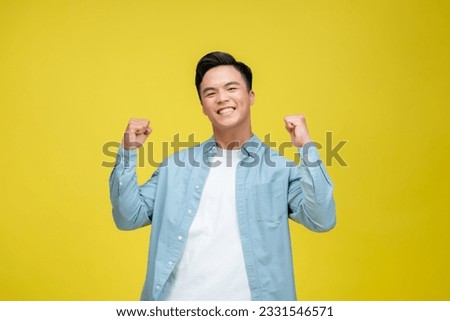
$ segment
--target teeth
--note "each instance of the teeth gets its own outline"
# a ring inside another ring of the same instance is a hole
[[[223,108],[218,111],[218,114],[222,115],[231,113],[232,112],[236,109],[232,107],[225,107],[227,108]]]

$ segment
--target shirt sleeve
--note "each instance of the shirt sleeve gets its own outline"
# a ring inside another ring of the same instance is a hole
[[[289,184],[288,195],[290,218],[297,222],[302,224],[312,231],[323,232],[330,230],[335,226],[336,222],[335,204],[333,196],[333,184],[321,160],[317,149],[312,142],[298,149],[301,156],[301,164],[291,169]]]
[[[142,186],[138,186],[136,172],[136,162],[137,154],[136,150],[126,150],[120,147],[116,159],[116,163],[109,180],[110,194],[110,198],[112,206],[113,219],[117,227],[122,230],[133,230],[151,224],[159,173],[159,169],[155,171],[151,178]]]

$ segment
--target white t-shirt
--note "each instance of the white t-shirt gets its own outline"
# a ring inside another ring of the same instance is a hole
[[[241,150],[219,150],[218,155],[210,162],[221,165],[215,167],[211,167],[202,194],[198,210],[190,228],[182,256],[170,277],[165,292],[165,300],[213,300],[220,301],[243,300],[251,300],[251,297],[241,244],[236,210],[235,187],[236,168],[242,157]]]

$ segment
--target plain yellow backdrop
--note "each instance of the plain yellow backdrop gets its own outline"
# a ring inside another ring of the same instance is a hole
[[[108,191],[108,179],[111,169],[101,164],[112,160],[102,152],[106,142],[119,141],[129,117],[151,118],[157,160],[162,157],[161,146],[179,133],[183,140],[193,133],[197,141],[207,139],[211,133],[209,122],[202,113],[194,85],[194,66],[202,55],[214,50],[227,51],[253,68],[256,102],[252,109],[253,130],[261,137],[268,133],[278,144],[290,139],[283,126],[283,115],[304,112],[314,139],[324,145],[327,131],[333,134],[333,147],[341,141],[348,141],[338,153],[348,165],[343,167],[334,160],[327,168],[335,184],[338,224],[332,232],[317,235],[296,224],[291,225],[297,289],[299,300],[450,300],[450,207],[449,203],[450,79],[450,8],[447,0],[309,1],[209,1],[151,1],[63,1],[0,0],[0,90],[2,153],[0,161],[0,300],[138,300],[144,279],[150,227],[131,232],[118,232],[113,223]],[[153,173],[154,167],[138,168],[139,181],[143,182]]]

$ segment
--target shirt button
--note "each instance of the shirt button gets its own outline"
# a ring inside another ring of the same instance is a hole
[[[183,238],[180,234],[177,238],[178,240],[182,240]]]
[[[160,285],[156,285],[156,290],[160,290],[161,286]]]
[[[122,180],[121,182],[120,180],[119,185],[122,186],[123,184]]]
[[[198,190],[200,187],[201,186],[197,185],[194,187]]]
[[[191,208],[190,210],[189,208],[188,213],[191,214],[192,212]]]
[[[172,266],[173,264],[172,260],[171,262],[170,260],[168,263],[169,266]]]

